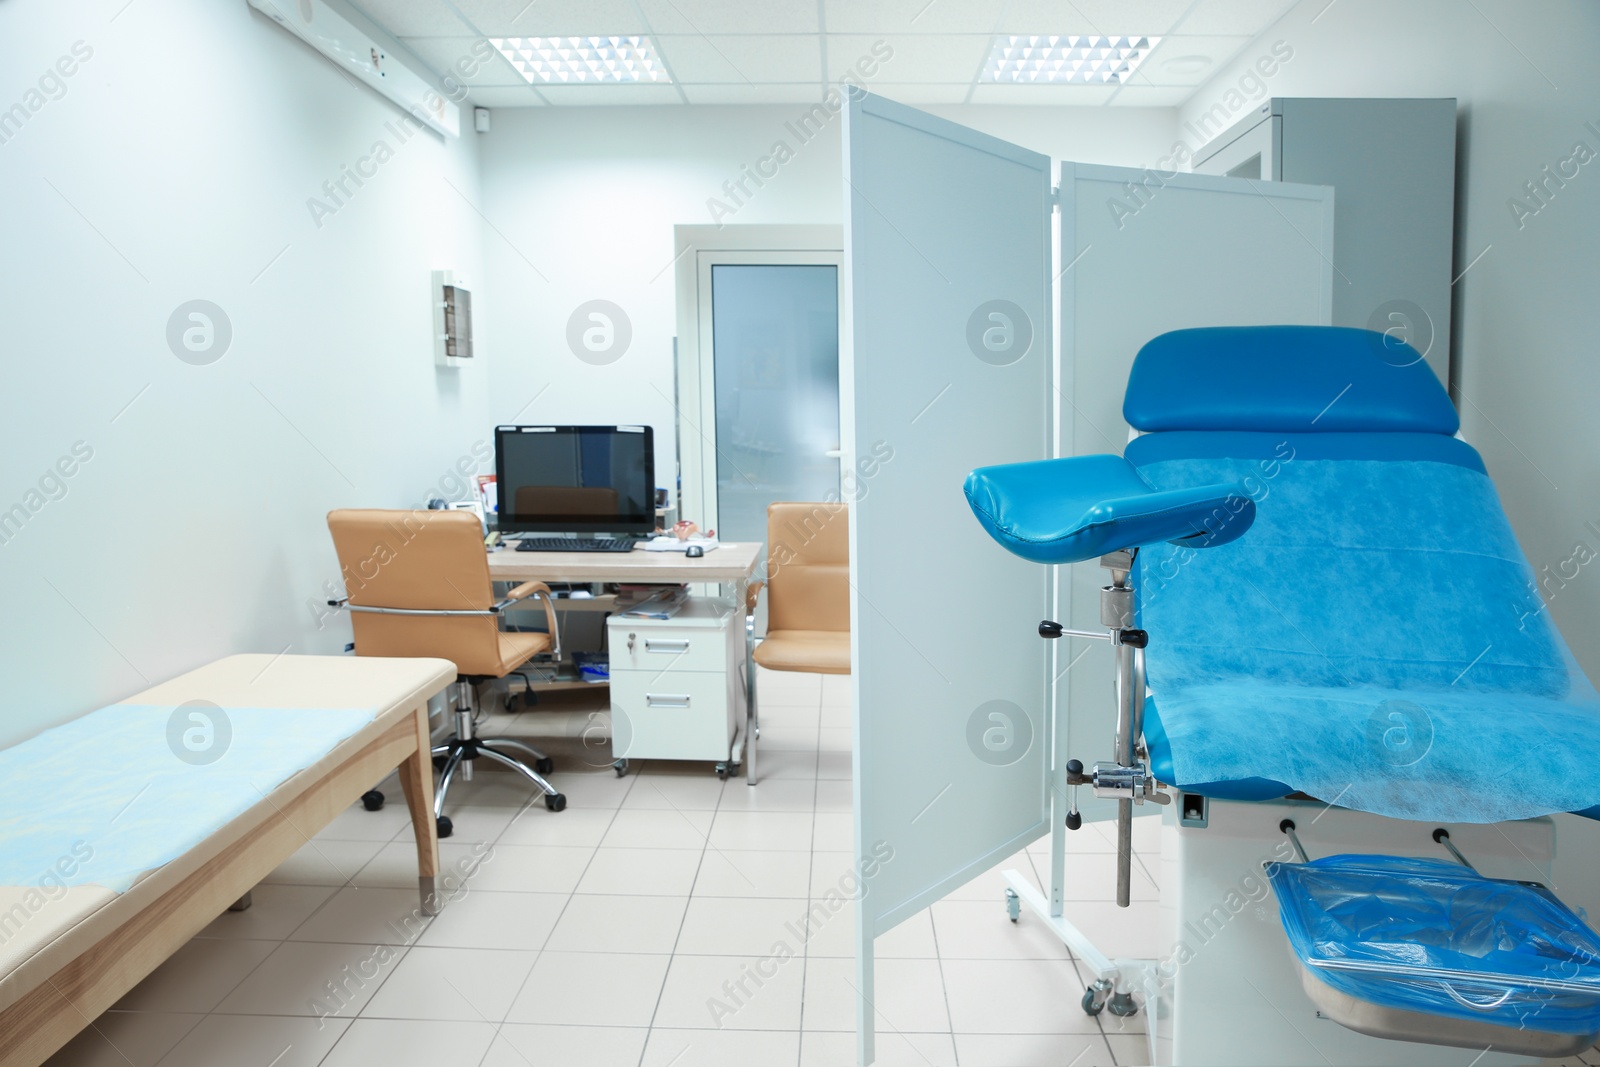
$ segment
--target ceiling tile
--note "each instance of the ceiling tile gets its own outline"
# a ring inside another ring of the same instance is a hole
[[[448,36],[473,33],[471,27],[465,25],[444,0],[351,0],[351,4],[394,37]]]
[[[819,29],[816,4],[805,0],[639,0],[639,4],[654,34],[747,34],[818,33]]]
[[[1129,80],[1129,85],[1174,86],[1197,86],[1208,80],[1242,49],[1251,38],[1234,37],[1173,35],[1165,38],[1153,49]]]
[[[898,83],[970,83],[981,68],[990,50],[992,39],[989,35],[909,35],[890,38],[867,35],[828,34],[828,79],[835,82],[849,72],[861,78],[870,88],[878,81],[892,80]],[[869,77],[856,70],[856,64],[864,59],[877,64],[877,71]],[[880,58],[885,47],[893,52],[887,60]]]
[[[1132,35],[1160,35],[1168,33],[1191,5],[1192,0],[1072,0],[1071,4],[1056,0],[1013,0],[1005,8],[998,31],[1015,34],[1093,34],[1107,36]]]
[[[442,78],[448,77],[468,86],[525,86],[527,82],[484,37],[426,37],[401,39],[401,43],[424,61],[433,72]]]
[[[491,108],[527,107],[544,106],[544,102],[537,96],[531,87],[512,88],[475,87],[470,91],[469,98],[473,105]]]
[[[828,33],[864,34],[892,38],[907,34],[992,34],[1001,11],[1005,6],[1004,0],[824,0],[824,14]]]
[[[769,35],[755,36],[733,35],[700,36],[660,35],[653,38],[675,80],[684,83],[818,83],[821,78],[820,38],[816,35]]]
[[[1253,37],[1266,29],[1294,4],[1294,0],[1200,0],[1177,28],[1179,33],[1201,35],[1243,35]]]
[[[539,85],[538,92],[554,105],[602,105],[677,104],[683,102],[675,86],[662,84],[625,84],[591,85]]]
[[[572,36],[641,34],[649,31],[632,0],[452,0],[467,19],[482,33],[488,36]]]
[[[1116,88],[1108,85],[1053,84],[1003,84],[983,83],[974,88],[971,102],[975,104],[1096,106],[1107,103]]]
[[[823,91],[818,80],[801,83],[766,84],[683,84],[681,88],[691,104],[727,105],[790,103],[807,105],[820,101]]]
[[[959,104],[965,100],[970,87],[968,83],[913,83],[889,83],[879,84],[875,82],[870,85],[872,92],[902,103],[913,105],[938,104]]]
[[[1177,107],[1186,102],[1195,91],[1193,86],[1148,86],[1129,83],[1123,87],[1110,101],[1112,106],[1149,107]]]

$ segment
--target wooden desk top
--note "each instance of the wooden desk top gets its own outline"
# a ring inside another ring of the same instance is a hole
[[[689,559],[677,552],[648,552],[639,547],[628,553],[589,552],[518,552],[509,546],[489,553],[488,561],[491,578],[497,581],[599,582],[657,583],[730,582],[750,579],[760,559],[761,545],[757,543],[723,543],[719,548],[698,559]]]

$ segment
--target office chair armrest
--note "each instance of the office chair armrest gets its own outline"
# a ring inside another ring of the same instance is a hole
[[[746,604],[746,610],[747,616],[753,616],[757,607],[760,594],[766,583],[762,580],[757,580],[750,583],[747,589]]]
[[[514,601],[524,599],[533,594],[542,593],[548,597],[551,591],[545,583],[537,581],[529,581],[517,586],[508,592],[505,597],[505,601]]]
[[[545,583],[537,581],[528,581],[510,590],[504,599],[496,603],[495,608],[499,611],[503,611],[515,603],[531,596],[537,596],[542,600],[552,644],[551,655],[556,659],[560,660],[561,652],[558,622],[551,591]]]

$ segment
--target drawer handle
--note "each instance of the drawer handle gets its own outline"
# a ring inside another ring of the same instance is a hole
[[[647,653],[658,653],[683,654],[689,651],[689,641],[685,639],[673,640],[667,640],[659,639],[653,640],[646,638],[645,643],[645,649]]]
[[[686,694],[665,694],[661,695],[646,693],[646,707],[675,708],[688,708],[690,704],[690,696]]]

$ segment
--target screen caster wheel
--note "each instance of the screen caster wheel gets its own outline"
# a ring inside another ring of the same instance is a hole
[[[375,789],[368,791],[362,795],[361,800],[366,811],[373,812],[378,811],[383,807],[385,800],[383,792]]]
[[[1005,892],[1007,913],[1011,922],[1015,924],[1019,922],[1021,909],[1019,897],[1015,890],[1007,888]]]
[[[444,839],[450,837],[453,832],[453,825],[452,820],[447,816],[441,815],[436,818],[436,822],[437,838]]]
[[[715,772],[719,779],[725,780],[729,777],[730,771],[730,764],[725,762],[718,762],[714,768]]]
[[[617,759],[612,765],[618,778],[625,776],[628,769],[628,761],[625,759]]]
[[[1093,1017],[1099,1015],[1112,997],[1114,989],[1112,983],[1105,979],[1100,979],[1087,987],[1080,1002],[1081,1007],[1085,1014]]]
[[[549,757],[545,757],[537,760],[535,764],[535,769],[539,774],[544,775],[550,774],[554,771],[555,765],[553,759]]]
[[[558,812],[563,811],[566,807],[567,799],[563,794],[557,793],[545,796],[544,801],[548,810],[552,812]]]

